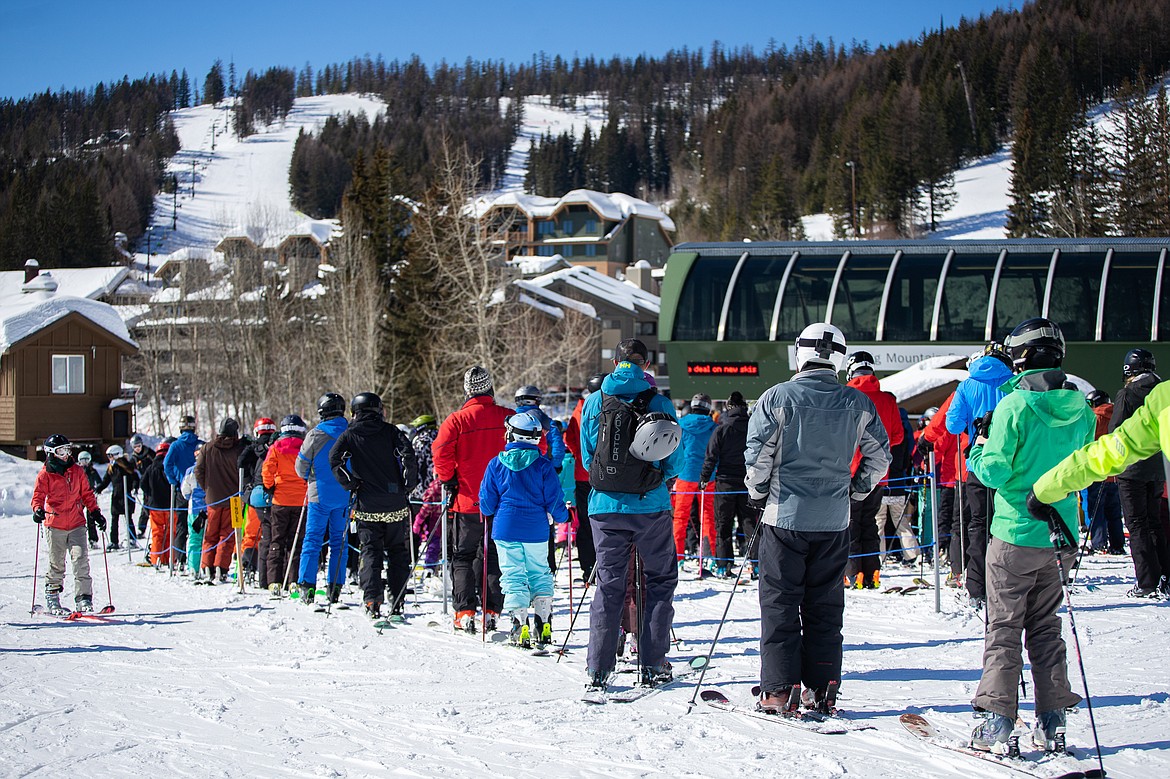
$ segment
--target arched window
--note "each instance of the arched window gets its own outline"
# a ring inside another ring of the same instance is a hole
[[[940,272],[946,255],[941,254],[903,254],[899,260],[888,290],[883,341],[926,342],[929,338]]]
[[[983,341],[985,331],[990,289],[998,254],[989,252],[978,254],[955,254],[947,271],[938,318],[939,323],[937,335],[937,341]]]
[[[1099,251],[1073,253],[1062,251],[1057,261],[1047,316],[1059,324],[1067,341],[1094,341],[1102,266],[1107,250],[1102,247]]]
[[[739,274],[730,302],[724,340],[729,341],[768,341],[772,314],[783,273],[791,257],[789,252],[779,251],[762,257],[749,256]]]
[[[888,254],[872,255],[852,255],[847,262],[835,295],[831,321],[845,333],[847,339],[861,341],[875,340],[879,313],[887,276],[894,252]]]
[[[1019,323],[1030,318],[1041,316],[1049,268],[1052,257],[1052,250],[1041,253],[1009,250],[999,277],[992,321],[991,338],[1000,341]]]
[[[712,341],[716,339],[719,320],[727,288],[734,268],[740,258],[736,256],[700,256],[693,264],[684,283],[676,311],[673,340],[684,341]]]
[[[1160,252],[1126,252],[1115,250],[1106,280],[1103,336],[1105,341],[1131,340],[1144,343],[1150,339],[1157,265]]]
[[[776,340],[787,341],[796,338],[809,323],[824,322],[832,284],[842,255],[838,253],[812,255],[802,254],[795,265],[784,290],[779,315]]]

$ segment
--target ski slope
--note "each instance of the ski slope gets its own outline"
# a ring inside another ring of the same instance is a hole
[[[969,703],[979,677],[983,621],[944,590],[942,615],[934,614],[932,593],[848,592],[842,704],[873,730],[826,737],[710,710],[701,704],[687,714],[691,687],[672,688],[629,705],[590,706],[580,702],[589,619],[583,613],[562,663],[427,627],[425,614],[439,610],[437,598],[425,593],[407,603],[408,624],[377,635],[357,609],[325,617],[297,604],[223,586],[193,588],[187,579],[129,565],[124,551],[108,558],[115,612],[108,620],[76,623],[27,614],[32,594],[35,530],[27,508],[36,466],[0,455],[0,664],[0,773],[5,776],[380,777],[400,776],[679,777],[1010,777],[1014,772],[922,744],[901,729],[896,718],[904,710],[923,712],[956,738],[971,726]],[[1125,599],[1130,573],[1128,559],[1090,558],[1084,578],[1100,588],[1076,593],[1077,617],[1110,777],[1170,776],[1170,671],[1163,660],[1170,606]],[[758,608],[753,584],[737,593],[706,681],[743,703],[758,675]],[[731,586],[687,576],[678,589],[674,627],[684,645],[671,655],[676,665],[707,649]],[[1070,716],[1069,742],[1082,749],[1091,742],[1084,711]],[[554,626],[562,638],[568,622],[567,579],[561,572]],[[107,603],[101,553],[91,552],[96,606]],[[886,569],[884,584],[908,584],[910,574]]]

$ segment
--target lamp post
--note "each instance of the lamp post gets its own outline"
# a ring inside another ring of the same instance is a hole
[[[178,188],[177,173],[172,176],[173,201],[172,216],[172,231],[177,230],[177,202]]]
[[[147,241],[146,262],[146,281],[149,281],[151,261],[151,241],[152,233],[154,229],[154,225],[148,225],[145,229],[145,233]]]
[[[855,239],[859,234],[856,197],[856,164],[854,160],[845,161],[845,166],[850,169],[851,177],[851,220]]]

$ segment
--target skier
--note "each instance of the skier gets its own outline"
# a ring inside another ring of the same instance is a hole
[[[92,490],[96,491],[102,480],[102,476],[97,471],[92,462],[92,456],[87,450],[83,450],[78,453],[76,458],[78,464],[84,471],[88,482]],[[96,526],[93,522],[87,521],[88,540],[90,549],[96,549],[99,540],[98,533]]]
[[[252,440],[246,443],[237,463],[237,468],[244,473],[244,495],[248,515],[244,537],[244,563],[245,573],[255,576],[261,589],[268,589],[267,572],[267,558],[271,537],[270,511],[271,505],[270,495],[263,488],[262,469],[268,450],[278,431],[276,423],[271,418],[261,417],[254,422]]]
[[[203,537],[207,521],[206,493],[199,485],[194,473],[195,466],[191,466],[186,471],[180,485],[177,500],[181,497],[187,501],[187,536],[186,551],[187,567],[192,573],[194,583],[198,584],[204,581],[201,565]],[[196,450],[197,456],[205,444],[201,441]],[[207,581],[207,584],[214,584],[214,581]],[[180,575],[184,574],[181,568]]]
[[[761,711],[777,714],[794,714],[802,704],[826,714],[834,712],[841,677],[844,580],[850,545],[850,499],[861,501],[876,490],[891,461],[886,429],[873,402],[859,389],[838,384],[837,373],[843,369],[848,348],[842,331],[830,324],[811,324],[802,331],[795,343],[798,372],[788,381],[773,386],[761,395],[748,422],[745,484],[754,505],[762,508],[759,547],[759,596],[761,611]],[[860,450],[861,458],[854,466],[854,454]]]
[[[854,499],[850,506],[850,559],[847,570],[850,585],[858,589],[877,589],[880,585],[880,554],[882,547],[879,528],[885,522],[878,523],[879,513],[885,514],[884,509],[896,511],[900,519],[905,498],[889,498],[885,497],[886,472],[879,487],[861,499]],[[858,351],[848,356],[847,371],[847,386],[855,388],[865,394],[874,405],[886,432],[886,439],[891,450],[903,442],[904,433],[896,399],[891,393],[882,390],[874,371],[874,360],[870,352]],[[857,452],[853,459],[853,468],[856,473],[861,454]]]
[[[734,533],[736,522],[746,542],[753,537],[760,513],[751,507],[744,486],[746,468],[744,460],[748,426],[748,406],[742,394],[734,390],[730,395],[718,424],[708,443],[700,478],[700,490],[704,490],[714,475],[715,481],[714,514],[717,538],[716,554],[725,568],[723,561],[734,557]],[[752,562],[752,578],[758,577],[758,562]],[[755,556],[755,549],[745,549],[744,553],[749,557]]]
[[[982,356],[974,357],[968,365],[969,377],[960,382],[945,418],[946,429],[954,435],[966,434],[969,442],[975,439],[975,423],[996,407],[1006,394],[1002,387],[1012,376],[1012,362],[999,343],[991,341],[985,348]],[[980,609],[985,601],[984,570],[985,551],[988,540],[988,490],[970,470],[969,457],[967,461],[968,470],[963,489],[963,507],[962,524],[958,532],[966,532],[963,541],[966,560],[960,561],[965,571],[965,585],[972,605]]]
[[[130,451],[128,458],[135,468],[140,482],[146,470],[157,456],[157,452],[146,445],[145,440],[141,434],[135,433],[130,440]],[[139,513],[137,534],[131,534],[134,539],[142,537],[145,532],[146,524],[148,520],[148,510],[144,502]]]
[[[1170,543],[1160,522],[1162,498],[1166,477],[1161,458],[1151,457],[1128,466],[1117,478],[1119,497],[1130,539],[1130,551],[1135,569],[1136,585],[1127,593],[1135,598],[1159,597],[1162,584],[1170,575]],[[1124,386],[1117,394],[1109,427],[1111,433],[1134,414],[1161,379],[1155,372],[1155,359],[1148,350],[1138,348],[1128,351],[1123,364]]]
[[[668,446],[657,452],[644,445],[637,426],[643,424],[645,433],[662,432],[662,440],[676,444],[681,435],[671,402],[649,384],[642,368],[649,354],[644,344],[636,339],[624,339],[615,348],[615,370],[603,380],[601,390],[587,397],[581,413],[582,465],[590,475],[589,511],[597,554],[595,577],[596,589],[590,611],[590,636],[587,657],[587,690],[604,691],[615,667],[620,624],[625,598],[633,546],[641,557],[645,584],[643,612],[639,627],[642,682],[649,684],[665,683],[674,677],[667,655],[674,612],[673,598],[678,576],[669,490],[666,483],[678,475],[683,460],[681,450]],[[626,446],[619,444],[633,428],[634,434]],[[652,461],[640,459],[657,455]]]
[[[876,519],[878,535],[881,545],[882,559],[888,559],[896,547],[900,546],[899,559],[903,566],[912,565],[918,558],[920,551],[916,532],[917,506],[915,490],[911,482],[911,466],[914,432],[905,409],[898,407],[903,437],[901,442],[891,446],[892,463],[886,480],[882,486],[884,493]]]
[[[150,525],[151,542],[150,547],[150,562],[157,566],[169,563],[171,553],[169,528],[172,489],[164,470],[164,458],[172,443],[168,438],[158,445],[155,457],[146,468],[141,480],[143,503],[146,508]]]
[[[950,569],[946,582],[948,586],[959,587],[962,579],[965,541],[962,518],[958,511],[957,493],[965,482],[966,474],[965,461],[959,451],[966,448],[967,438],[965,432],[956,437],[946,429],[947,412],[954,397],[953,392],[931,416],[920,438],[920,447],[929,447],[922,457],[927,458],[930,449],[934,450],[937,475],[939,510],[939,534],[940,550],[946,552]]]
[[[138,473],[121,446],[114,444],[107,448],[106,453],[108,461],[107,470],[95,493],[100,494],[108,487],[112,486],[111,503],[111,519],[108,550],[120,549],[119,536],[120,518],[125,514],[128,525],[128,541],[137,546],[134,523],[134,511],[136,503],[130,494],[139,487]]]
[[[710,396],[705,393],[697,393],[690,400],[690,413],[684,415],[678,420],[683,433],[680,448],[680,472],[672,491],[673,527],[677,562],[680,568],[685,558],[687,534],[693,506],[700,502],[700,556],[706,558],[709,570],[723,576],[733,560],[723,559],[713,560],[717,547],[714,512],[714,485],[705,485],[710,479],[702,479],[701,474],[708,443],[717,426],[711,418],[712,404]],[[700,482],[705,484],[700,490]]]
[[[1051,750],[1065,727],[1065,710],[1082,700],[1069,688],[1065,649],[1058,612],[1063,592],[1048,524],[1033,520],[1024,502],[1035,479],[1094,437],[1095,417],[1078,391],[1062,389],[1066,376],[1061,369],[1066,345],[1058,325],[1045,318],[1032,318],[1018,325],[1004,342],[1017,374],[1008,384],[1010,392],[981,423],[969,456],[970,470],[979,483],[995,491],[992,524],[986,558],[987,625],[982,676],[972,704],[985,717],[972,734],[972,747],[1005,755],[1018,713],[1018,689],[1023,668],[1021,631],[1026,634],[1037,718],[1033,739],[1037,747]],[[1062,553],[1074,558],[1078,524],[1076,498],[1067,498],[1059,503],[1055,519],[1071,543]]]
[[[421,414],[409,423],[412,431],[409,437],[415,452],[420,477],[419,486],[416,491],[420,494],[434,479],[432,455],[431,449],[438,432],[438,427],[436,419],[433,414]]]
[[[178,492],[182,480],[187,470],[196,463],[196,449],[204,442],[195,435],[196,421],[195,416],[187,415],[182,417],[179,426],[180,434],[171,445],[164,458],[164,472],[173,489]],[[181,566],[186,561],[186,554],[183,550],[188,549],[188,518],[185,511],[178,508],[181,502],[176,496],[174,500],[175,510],[174,546],[178,557],[178,562]],[[201,565],[201,555],[196,567]]]
[[[577,402],[566,428],[565,435],[566,448],[574,456],[574,479],[575,483],[574,502],[577,517],[576,540],[576,550],[583,580],[588,580],[596,561],[596,555],[588,508],[590,489],[588,472],[584,469],[580,436],[580,427],[581,413],[586,399],[593,393],[599,392],[606,374],[595,374],[588,379],[585,392]]]
[[[231,520],[230,497],[239,493],[237,463],[244,444],[240,441],[238,424],[235,419],[228,417],[221,422],[218,435],[210,442],[202,447],[196,460],[194,473],[198,483],[205,491],[208,504],[207,521],[203,530],[202,567],[207,571],[209,583],[215,583],[217,567],[220,582],[226,582],[235,548],[235,538]],[[168,457],[172,453],[177,443],[172,445]]]
[[[499,581],[500,572],[495,546],[487,543],[490,533],[490,521],[481,516],[478,501],[480,484],[488,464],[505,446],[505,421],[514,411],[495,404],[492,380],[488,371],[480,366],[472,366],[464,374],[464,390],[467,398],[462,407],[443,421],[432,447],[434,473],[447,490],[454,519],[453,538],[446,542],[452,551],[454,622],[457,630],[472,631],[477,600],[482,607],[485,629],[494,630],[503,602]],[[487,592],[482,592],[485,555],[487,568]]]
[[[275,596],[291,587],[292,582],[299,582],[297,589],[303,604],[309,605],[314,602],[316,588],[315,584],[321,537],[317,541],[317,551],[308,562],[314,569],[313,577],[299,578],[302,570],[301,541],[305,536],[304,520],[306,512],[307,490],[306,480],[297,472],[297,459],[305,437],[306,427],[302,418],[296,415],[286,415],[280,422],[278,437],[268,450],[262,468],[262,485],[271,498],[270,523],[272,534],[267,557],[267,576],[268,588]]]
[[[414,451],[407,437],[384,419],[384,408],[381,398],[373,392],[362,392],[352,398],[349,406],[354,419],[347,429],[340,433],[329,454],[329,465],[338,483],[354,495],[352,516],[356,523],[360,547],[360,577],[366,614],[373,619],[380,618],[386,589],[390,590],[389,609],[393,621],[401,620],[406,587],[411,573],[409,551],[411,520],[408,496],[416,485],[418,474]],[[384,583],[382,572],[388,561],[388,575]]]
[[[69,613],[60,603],[65,573],[65,562],[68,555],[74,578],[75,609],[80,612],[92,612],[92,584],[86,540],[87,517],[103,532],[106,527],[106,521],[82,468],[72,463],[73,447],[65,436],[53,433],[45,439],[42,447],[46,454],[45,464],[36,476],[31,503],[34,523],[44,526],[48,543],[49,565],[45,580],[46,609],[49,613],[59,615]]]
[[[1125,555],[1125,531],[1117,481],[1115,477],[1110,477],[1088,486],[1087,503],[1085,507],[1089,529],[1092,552]],[[1115,405],[1103,390],[1093,390],[1085,396],[1097,419],[1095,438],[1099,438],[1108,432]]]
[[[347,542],[348,512],[351,496],[336,480],[329,463],[329,457],[336,440],[347,427],[344,397],[330,391],[320,398],[317,405],[320,421],[305,437],[295,462],[296,473],[308,482],[307,497],[306,528],[300,556],[300,570],[298,580],[305,586],[315,590],[322,543],[328,537],[329,559],[327,571],[327,594],[330,604],[339,602],[349,551]]]
[[[560,524],[569,519],[554,465],[540,453],[539,445],[546,432],[538,409],[516,413],[508,418],[505,450],[489,463],[480,487],[479,500],[481,512],[492,521],[492,537],[498,552],[504,601],[503,608],[511,617],[511,641],[525,648],[531,647],[528,613],[531,606],[534,612],[533,634],[538,649],[551,642],[550,620],[554,585],[553,575],[547,563],[548,516]]]
[[[555,472],[558,476],[562,471],[566,449],[562,428],[556,421],[551,419],[540,407],[543,397],[541,392],[535,385],[524,385],[517,389],[514,395],[517,414],[530,412],[541,422],[543,435],[538,445],[541,454],[552,462]],[[550,570],[555,574],[557,561],[555,532],[550,525],[547,547],[547,559]]]
[[[412,528],[413,535],[424,544],[424,556],[423,563],[427,577],[435,575],[441,555],[441,495],[442,483],[435,478],[422,493]]]

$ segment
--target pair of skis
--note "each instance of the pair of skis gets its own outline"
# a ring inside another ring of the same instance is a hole
[[[650,685],[639,683],[620,689],[586,689],[580,700],[585,703],[596,705],[602,705],[610,703],[631,703],[670,688],[681,686],[690,682],[691,678],[705,667],[708,659],[704,656],[698,656],[689,661],[687,665],[680,667],[669,681]]]

